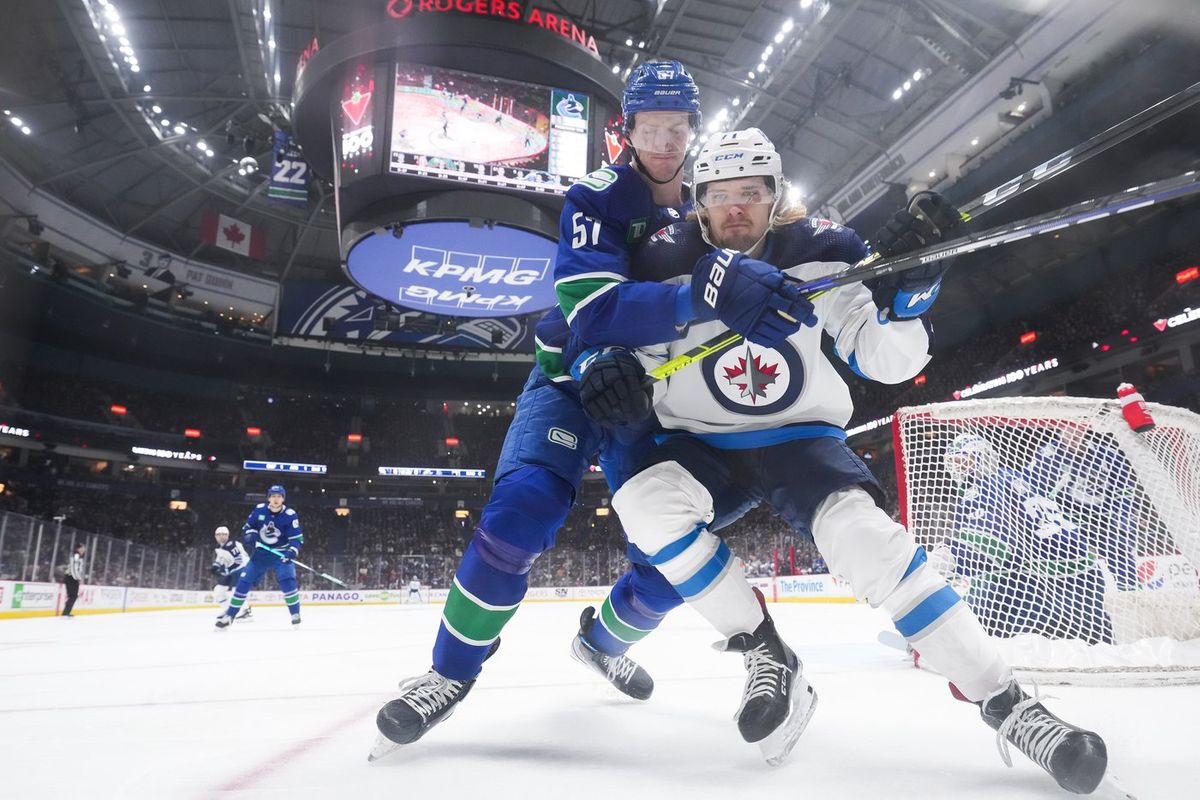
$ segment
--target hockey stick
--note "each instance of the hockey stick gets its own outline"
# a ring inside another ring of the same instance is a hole
[[[1055,211],[1011,223],[978,233],[968,235],[891,259],[880,261],[874,255],[846,272],[800,284],[798,289],[811,299],[837,287],[881,276],[905,271],[937,260],[971,253],[1003,244],[1007,244],[1200,192],[1200,173],[1191,171],[1182,175],[1136,187],[1103,197],[1090,199]],[[741,335],[730,330],[695,347],[648,372],[648,378],[661,380],[741,340]]]
[[[1051,177],[1056,176],[1140,134],[1200,101],[1200,81],[1183,90],[1114,125],[1085,142],[1046,161],[963,205],[960,209],[964,221],[970,221],[1014,198],[1026,193]],[[744,337],[734,331],[726,331],[667,362],[648,374],[654,380],[661,380],[713,353],[719,352],[735,344]],[[873,253],[852,268],[853,272],[876,263],[882,257],[877,253]],[[876,276],[863,274],[861,280]],[[820,295],[813,294],[808,296],[810,300]]]
[[[321,572],[295,559],[290,559],[295,565],[307,570],[318,576],[345,588],[348,588],[347,584],[338,579],[323,572]],[[259,543],[257,546],[274,554],[282,559],[285,555],[280,551],[276,550],[266,545]]]

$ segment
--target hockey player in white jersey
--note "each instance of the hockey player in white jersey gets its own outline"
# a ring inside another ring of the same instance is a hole
[[[759,722],[780,720],[771,735],[798,736],[816,702],[798,659],[776,634],[764,605],[740,573],[726,544],[711,531],[712,522],[765,502],[800,533],[811,534],[833,572],[851,584],[858,598],[889,612],[899,632],[980,709],[984,720],[1049,772],[1062,787],[1077,793],[1091,793],[1104,777],[1108,757],[1101,737],[1062,722],[1025,694],[975,616],[932,567],[909,533],[880,509],[881,492],[874,476],[843,441],[852,406],[847,387],[822,350],[822,335],[832,339],[834,353],[862,377],[892,384],[912,378],[928,363],[929,333],[923,317],[936,298],[946,263],[935,263],[907,272],[843,287],[789,311],[798,322],[772,343],[747,340],[653,386],[654,409],[663,428],[660,445],[647,464],[614,495],[613,503],[629,536],[687,601],[727,638],[719,648],[743,652],[749,674],[738,726],[756,703]],[[832,222],[806,218],[802,209],[784,208],[782,165],[774,147],[759,130],[752,129],[713,136],[695,161],[694,176],[699,217],[654,235],[643,257],[659,261],[662,279],[691,280],[691,294],[712,308],[711,321],[696,320],[679,341],[640,352],[645,363],[655,366],[746,320],[725,318],[750,284],[780,286],[779,268],[800,281],[827,276],[861,260],[868,251],[854,232]],[[609,425],[634,422],[641,405],[623,400],[636,395],[645,374],[629,354],[595,342],[578,362],[584,408]],[[899,212],[875,237],[876,248],[887,257],[953,236],[959,214],[939,196],[924,192],[907,211]],[[696,246],[699,239],[737,249],[715,250]]]
[[[417,603],[421,602],[421,583],[420,579],[414,576],[408,583],[408,603]]]
[[[982,435],[968,432],[957,435],[944,454],[944,467],[962,490],[954,514],[953,535],[935,548],[930,561],[945,575],[957,575],[971,580],[966,600],[990,634],[1005,638],[1029,632],[1053,639],[1081,639],[1091,644],[1112,642],[1112,624],[1104,606],[1105,579],[1098,560],[1075,525],[1065,517],[1059,505],[1039,491],[1041,461],[1037,458],[1022,471],[1002,465],[994,448]]]
[[[220,526],[215,529],[214,535],[217,545],[211,571],[216,576],[217,582],[213,589],[214,600],[222,607],[218,618],[226,614],[228,601],[245,567],[249,561],[249,557],[241,542],[230,539],[230,532],[227,526]],[[236,620],[244,620],[251,617],[251,609],[248,601],[237,616]]]

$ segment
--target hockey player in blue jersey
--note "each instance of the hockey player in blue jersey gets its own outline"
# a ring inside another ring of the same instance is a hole
[[[614,489],[653,442],[635,432],[609,433],[584,414],[562,353],[569,335],[568,320],[584,319],[606,304],[604,297],[629,275],[630,254],[654,231],[680,218],[691,205],[682,174],[687,149],[699,123],[699,92],[683,65],[672,61],[651,61],[636,67],[621,98],[627,134],[634,155],[632,164],[602,168],[579,181],[568,192],[562,218],[556,274],[561,309],[549,311],[536,328],[536,366],[522,392],[497,465],[494,489],[455,575],[434,646],[432,670],[402,683],[403,695],[383,707],[376,718],[380,733],[371,759],[415,741],[451,714],[470,690],[497,643],[501,630],[523,601],[533,561],[551,546],[573,503],[582,478],[595,454]],[[680,335],[675,323],[678,288],[647,284],[641,294],[640,319],[627,333],[628,344],[638,345]],[[621,691],[640,700],[648,697],[654,685],[644,670],[623,655],[611,657],[580,642],[574,652]],[[622,580],[629,599],[636,593],[641,614],[652,619],[679,603],[676,592],[651,566],[637,565]],[[592,617],[584,617],[583,629],[591,629]]]
[[[216,577],[217,582],[213,589],[214,600],[222,607],[218,619],[226,614],[227,608],[226,603],[249,561],[249,557],[242,543],[231,539],[228,527],[220,526],[213,532],[217,545],[211,571]],[[243,606],[236,619],[244,620],[251,617],[251,608],[248,603]]]
[[[1072,792],[1092,792],[1103,778],[1108,759],[1100,736],[1063,723],[1022,690],[977,619],[927,560],[924,550],[880,508],[881,493],[874,476],[846,445],[843,427],[853,413],[848,389],[822,348],[827,334],[834,354],[862,377],[892,384],[911,378],[928,363],[929,330],[924,318],[937,296],[947,263],[937,262],[781,306],[795,324],[784,337],[772,337],[757,324],[781,308],[778,304],[749,313],[739,303],[758,286],[791,286],[784,274],[801,281],[827,276],[861,260],[868,251],[854,231],[785,207],[782,165],[772,144],[752,128],[714,136],[693,165],[698,218],[656,235],[639,257],[658,262],[663,279],[674,279],[711,311],[692,321],[685,336],[639,352],[642,362],[612,345],[621,332],[592,328],[591,350],[581,360],[581,400],[592,417],[617,425],[638,421],[645,405],[626,401],[642,387],[641,363],[660,364],[731,326],[747,340],[654,385],[654,411],[661,426],[660,443],[637,474],[625,481],[612,500],[629,537],[693,607],[726,637],[720,649],[743,652],[748,676],[738,722],[744,738],[767,731],[766,742],[785,754],[803,730],[817,699],[795,654],[779,638],[762,601],[743,578],[727,545],[713,531],[714,520],[765,502],[800,533],[811,534],[832,571],[852,584],[858,598],[888,611],[900,632],[981,709],[982,718]],[[875,235],[876,248],[885,256],[898,255],[954,235],[959,213],[938,196],[925,192]]]
[[[1139,522],[1135,498],[1137,483],[1131,465],[1121,453],[1079,427],[1067,427],[1052,441],[1039,448],[1030,467],[1039,490],[1057,503],[1067,518],[1076,525],[1090,546],[1103,561],[1119,590],[1136,590],[1140,586],[1137,575],[1136,546]]]
[[[952,537],[935,549],[933,559],[941,572],[970,579],[967,602],[991,635],[1005,638],[1031,632],[1052,639],[1080,639],[1090,644],[1112,642],[1112,623],[1104,607],[1105,577],[1093,553],[1075,525],[1064,516],[1058,504],[1038,490],[1046,452],[1023,471],[1001,465],[993,446],[978,433],[962,433],[954,439],[944,454],[944,467],[963,491],[955,509]]]
[[[243,542],[251,554],[249,563],[237,583],[228,610],[217,621],[217,630],[226,629],[243,606],[249,593],[267,571],[273,570],[291,616],[292,625],[297,625],[301,622],[298,584],[293,559],[297,557],[303,542],[303,533],[296,510],[285,506],[286,492],[282,485],[272,485],[267,492],[267,502],[258,504],[248,517],[243,527]]]

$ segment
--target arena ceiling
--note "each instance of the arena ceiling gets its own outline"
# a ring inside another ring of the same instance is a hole
[[[272,124],[286,124],[296,62],[316,34],[324,43],[372,22],[385,0],[19,0],[6,4],[5,25],[0,30],[0,105],[20,117],[22,125],[2,126],[0,153],[33,182],[126,234],[145,239],[176,252],[267,276],[333,274],[339,264],[330,187],[317,185],[306,209],[268,203],[266,191]],[[706,119],[762,127],[782,149],[790,177],[814,206],[897,140],[913,124],[1010,46],[1038,17],[1047,0],[638,0],[524,0],[568,16],[595,36],[601,58],[621,75],[635,58],[672,57],[689,64],[702,88]],[[199,218],[207,207],[261,226],[266,234],[268,260],[256,263],[209,247],[199,239]],[[254,175],[239,175],[237,163],[249,150],[265,167]],[[115,67],[132,54],[139,69],[132,81]],[[113,41],[113,20],[120,20],[119,44]],[[907,84],[901,101],[892,96]]]

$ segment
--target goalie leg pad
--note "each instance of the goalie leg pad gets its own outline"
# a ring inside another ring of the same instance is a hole
[[[818,507],[813,524],[814,540],[834,573],[850,582],[858,598],[887,611],[900,632],[921,655],[921,660],[950,679],[970,700],[979,701],[1011,680],[1011,672],[995,645],[966,604],[927,561],[926,555],[903,527],[889,518],[863,489],[854,487],[835,492]]]
[[[734,569],[735,562],[726,544],[706,527],[714,518],[712,493],[677,461],[667,461],[650,466],[626,482],[613,498],[613,506],[620,516],[630,542],[641,550],[684,599],[712,624],[726,638],[756,629],[763,619],[762,609],[740,570]]]

